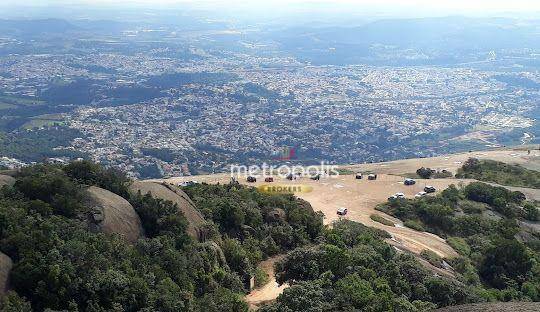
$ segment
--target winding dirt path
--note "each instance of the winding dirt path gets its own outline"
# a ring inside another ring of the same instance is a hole
[[[274,264],[278,261],[284,257],[284,255],[278,255],[270,258],[260,263],[259,267],[267,273],[269,277],[269,281],[267,284],[260,288],[252,290],[245,298],[245,301],[249,304],[250,309],[255,310],[266,303],[275,300],[288,286],[287,284],[279,285],[276,281],[275,277]]]

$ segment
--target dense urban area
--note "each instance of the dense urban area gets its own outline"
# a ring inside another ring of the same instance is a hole
[[[344,164],[429,156],[458,151],[537,142],[540,87],[540,77],[534,68],[517,64],[513,60],[535,60],[534,51],[479,52],[473,55],[475,62],[444,65],[430,64],[409,66],[405,63],[389,66],[373,64],[326,64],[299,57],[278,48],[276,43],[233,31],[211,31],[193,34],[177,33],[170,29],[151,29],[137,27],[112,34],[86,30],[54,43],[16,33],[0,40],[4,51],[0,56],[0,126],[1,166],[12,167],[49,158],[56,162],[83,157],[124,170],[134,177],[165,177],[227,170],[228,165],[284,161],[279,152],[285,148],[293,149],[295,158],[285,160],[312,165],[323,161]],[[370,50],[377,59],[393,60],[398,52],[410,62],[435,57],[420,53],[373,45]],[[69,28],[69,22],[45,21],[43,27],[51,26]],[[39,143],[27,137],[42,137],[47,132],[50,140]],[[46,36],[53,38],[61,35],[52,33]]]

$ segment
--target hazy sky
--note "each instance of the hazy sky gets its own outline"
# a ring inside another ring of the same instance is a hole
[[[165,7],[180,6],[213,11],[216,16],[220,14],[226,16],[245,16],[255,19],[271,18],[277,16],[285,18],[299,15],[306,16],[330,16],[346,18],[355,16],[388,17],[416,17],[456,15],[485,16],[525,17],[540,18],[540,0],[0,0],[0,18],[17,14],[21,16],[30,15],[30,10],[15,10],[13,6],[33,6],[42,8],[55,7],[75,8],[80,11],[81,7],[92,6],[116,6],[136,8],[142,6],[152,9],[161,9]]]
[[[227,6],[234,7],[243,6],[247,7],[270,6],[293,4],[312,5],[320,3],[339,6],[372,6],[391,9],[397,7],[403,7],[436,10],[447,10],[467,12],[479,12],[522,11],[540,10],[540,1],[536,0],[273,0],[269,1],[263,0],[26,0],[21,2],[20,0],[2,0],[2,3],[8,5],[13,4],[18,5],[22,3],[29,5],[38,5],[42,6],[58,4],[138,4],[161,5],[167,5],[183,3],[188,3],[207,6]]]

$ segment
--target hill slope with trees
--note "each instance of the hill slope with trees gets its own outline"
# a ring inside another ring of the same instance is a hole
[[[263,194],[236,184],[216,186],[201,185],[187,191],[199,195],[195,198],[204,211],[216,207],[216,218],[210,218],[207,225],[209,234],[205,241],[199,242],[187,235],[188,221],[173,202],[155,198],[150,194],[129,193],[130,180],[120,173],[88,162],[77,162],[66,166],[52,165],[38,165],[24,169],[16,175],[15,185],[2,187],[0,191],[0,251],[13,260],[13,267],[10,273],[11,290],[0,301],[0,311],[41,311],[48,310],[91,311],[247,311],[247,306],[243,299],[258,262],[270,255],[310,243],[322,232],[322,219],[309,206],[291,196]],[[85,205],[88,186],[111,192],[129,202],[140,217],[145,236],[128,245],[123,236],[92,231],[87,223],[87,216],[92,213],[92,207]],[[264,212],[271,212],[276,206],[288,212],[287,219],[273,219]],[[227,211],[234,211],[230,219]],[[221,197],[217,204],[215,194]]]

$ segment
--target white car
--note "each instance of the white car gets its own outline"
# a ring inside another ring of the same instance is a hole
[[[419,198],[423,197],[427,195],[427,193],[423,191],[420,192],[415,195],[415,198]]]
[[[338,209],[337,212],[338,215],[342,216],[346,215],[348,211],[347,208],[342,207]]]
[[[388,198],[388,200],[392,200],[403,199],[405,198],[405,194],[403,193],[397,193],[393,195]]]

